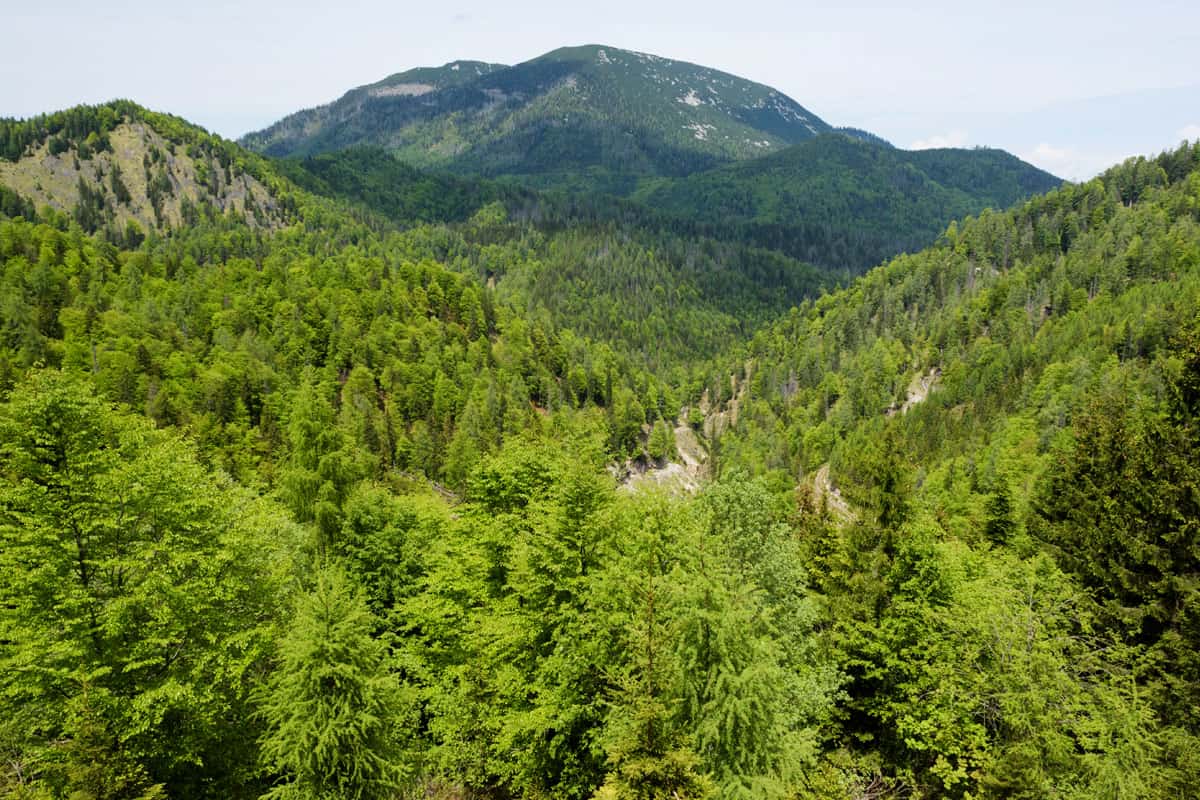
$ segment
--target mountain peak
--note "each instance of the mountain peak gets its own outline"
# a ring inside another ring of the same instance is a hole
[[[364,144],[384,147],[410,163],[472,173],[535,176],[534,183],[555,184],[555,175],[584,169],[625,176],[682,175],[722,163],[758,156],[833,130],[827,123],[778,90],[708,67],[602,44],[562,47],[512,67],[461,60],[439,67],[408,70],[354,90],[329,105],[296,114],[242,140],[247,146],[274,155],[302,155]]]
[[[645,62],[666,62],[672,60],[660,56],[602,44],[586,44],[574,46],[567,46],[555,49],[533,59],[533,61],[559,61],[592,62],[603,65],[610,65],[623,58],[630,58]]]

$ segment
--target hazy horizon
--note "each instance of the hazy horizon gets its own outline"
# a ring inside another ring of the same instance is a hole
[[[99,8],[73,1],[9,12],[14,28],[28,33],[0,54],[0,116],[19,117],[121,97],[186,118],[228,138],[236,138],[298,110],[328,102],[352,88],[406,69],[468,59],[515,64],[561,46],[600,43],[714,67],[779,89],[833,125],[863,127],[903,148],[978,145],[1003,148],[1066,179],[1083,179],[1131,155],[1150,154],[1200,136],[1200,10],[1179,2],[1146,2],[1133,9],[1120,3],[1011,4],[991,15],[941,1],[902,10],[875,3],[842,4],[837,10],[767,2],[741,15],[718,3],[660,3],[652,7],[616,0],[599,9],[562,8],[546,2],[399,8],[364,0],[333,7],[311,2],[239,4],[222,0],[200,7],[122,0]],[[58,41],[59,59],[38,59],[48,40]],[[1155,36],[1136,36],[1137,26],[1153,25]]]

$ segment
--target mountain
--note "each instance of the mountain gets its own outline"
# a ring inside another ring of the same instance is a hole
[[[858,118],[871,129],[889,129],[896,141],[906,143],[929,138],[932,133],[957,132],[976,142],[1003,141],[1014,152],[1071,181],[1086,181],[1131,154],[1154,152],[1200,136],[1200,83],[1185,72],[1166,82],[1172,88],[1150,88],[1105,95],[1099,86],[1095,97],[1058,101],[1032,109],[972,110],[949,108],[938,111],[869,111]]]
[[[137,236],[189,226],[203,216],[237,217],[254,227],[272,229],[286,224],[290,213],[277,194],[277,179],[265,160],[178,118],[153,112],[124,100],[103,105],[79,107],[23,121],[0,120],[0,186],[27,208],[26,217],[43,210],[72,217],[87,233],[106,228],[115,236]]]
[[[761,246],[773,248],[810,262],[862,271],[901,252],[913,252],[931,243],[951,220],[978,213],[985,208],[1004,209],[1021,200],[1060,186],[1061,180],[1002,151],[989,149],[904,151],[865,136],[822,135],[771,154],[681,178],[646,181],[632,198],[662,213],[674,215],[711,234],[723,230]]]
[[[563,190],[582,196],[605,194],[632,197],[648,209],[640,214],[645,224],[778,250],[808,263],[860,272],[896,254],[928,246],[952,219],[1013,203],[1057,186],[1060,180],[998,150],[902,151],[864,130],[834,128],[777,90],[705,67],[609,47],[592,45],[557,50],[511,68],[471,61],[406,72],[349,92],[334,103],[295,114],[242,140],[246,146],[272,156],[305,157],[363,146],[385,150],[409,165],[464,177],[500,180],[529,188]]]
[[[580,171],[594,171],[617,187],[631,175],[680,175],[727,161],[762,155],[830,130],[828,124],[777,90],[718,71],[680,61],[605,46],[593,45],[556,50],[507,69],[461,61],[433,70],[419,70],[351,91],[330,105],[294,115],[241,140],[248,147],[275,156],[312,154],[359,144],[381,145],[412,164],[444,166],[455,171],[486,175],[518,175],[540,186],[572,182]]]

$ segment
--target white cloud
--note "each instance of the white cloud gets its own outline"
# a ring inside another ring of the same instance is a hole
[[[915,150],[946,148],[956,148],[965,147],[968,142],[968,134],[965,130],[954,129],[944,134],[933,135],[927,138],[911,142],[910,149]]]
[[[1181,128],[1176,134],[1176,139],[1183,140],[1192,141],[1200,139],[1200,124],[1194,123]]]
[[[1053,146],[1048,143],[1043,142],[1038,144],[1030,154],[1032,158],[1053,163],[1062,163],[1077,157],[1076,151],[1070,148],[1058,148]]]
[[[1074,181],[1088,180],[1109,167],[1121,162],[1122,158],[1106,153],[1099,153],[1068,146],[1058,147],[1042,141],[1031,150],[1016,153],[1020,158],[1040,168],[1060,177]]]

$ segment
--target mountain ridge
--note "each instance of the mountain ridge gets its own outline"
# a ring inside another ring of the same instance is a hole
[[[161,233],[194,225],[202,216],[229,216],[244,219],[252,228],[275,229],[287,225],[292,214],[286,191],[264,158],[181,118],[150,110],[125,99],[93,106],[83,105],[19,121],[0,118],[0,188],[19,199],[24,216],[35,217],[39,211],[74,219],[88,233],[105,228],[109,238],[135,240],[149,232]]]
[[[983,148],[907,151],[873,139],[839,132],[814,138],[756,159],[736,162],[680,178],[662,178],[645,181],[631,198],[658,211],[691,221],[700,230],[735,229],[758,244],[815,263],[865,270],[901,252],[917,250],[931,243],[952,220],[981,212],[985,208],[1004,209],[1026,198],[1058,187],[1063,181],[1001,150]]]

